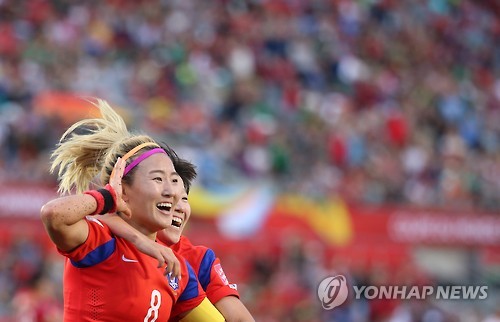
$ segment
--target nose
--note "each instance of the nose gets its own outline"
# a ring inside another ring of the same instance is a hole
[[[175,212],[181,213],[185,213],[186,211],[186,209],[185,202],[180,201],[180,202],[177,203],[175,207]]]
[[[173,203],[176,205],[180,199],[181,197],[173,183],[167,180],[166,180],[163,186],[162,195],[163,196],[169,198],[173,198]]]

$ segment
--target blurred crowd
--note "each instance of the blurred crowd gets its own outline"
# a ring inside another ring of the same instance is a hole
[[[0,3],[0,143],[4,147],[0,153],[0,179],[46,180],[47,155],[69,122],[48,109],[39,98],[48,92],[67,93],[105,98],[113,105],[123,107],[131,126],[161,137],[197,163],[201,174],[199,182],[208,186],[230,180],[274,180],[283,191],[296,192],[319,198],[336,194],[354,202],[383,203],[409,203],[426,206],[500,210],[500,134],[500,59],[498,6],[492,1],[444,0],[379,0],[299,1],[289,0],[133,1],[123,0],[74,2],[36,0],[24,1],[5,0]]]
[[[40,98],[53,93],[101,97],[121,108],[130,127],[155,135],[174,146],[180,155],[194,161],[200,174],[197,183],[209,188],[232,180],[271,180],[282,191],[322,198],[337,194],[352,202],[381,204],[398,203],[466,210],[500,211],[500,7],[493,1],[451,0],[205,0],[135,0],[82,1],[6,0],[0,2],[0,182],[55,180],[48,172],[49,152],[72,120],[66,112],[78,109],[70,105],[53,109]],[[60,269],[41,270],[54,261],[20,242],[21,251],[3,250],[0,269],[1,303],[16,293],[16,303],[45,303],[40,310],[58,315],[57,305],[50,300],[32,301],[53,289],[52,299],[59,299],[57,278],[50,278],[48,271],[60,277]],[[254,300],[277,294],[258,286],[283,281],[303,281],[304,272],[292,265],[272,265],[256,261],[252,283]],[[314,321],[319,314],[311,303],[296,305],[297,315],[286,305],[295,291],[291,289],[273,311],[259,310],[258,321]],[[316,296],[311,286],[291,283],[310,299]],[[377,321],[342,317],[324,317],[320,321]],[[406,317],[395,321],[446,321]],[[0,317],[13,308],[0,305]],[[16,262],[31,262],[14,269]],[[26,267],[39,268],[32,272],[25,272]],[[252,310],[261,304],[251,302]]]

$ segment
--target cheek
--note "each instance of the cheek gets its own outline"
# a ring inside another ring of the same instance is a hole
[[[134,186],[134,188],[127,191],[127,195],[124,201],[128,204],[130,208],[135,208],[133,209],[148,207],[155,195],[151,188],[147,189],[147,187],[143,186]]]
[[[159,193],[160,195],[162,190],[161,185],[156,184],[148,182],[148,183],[141,184],[136,191],[136,194],[138,198],[143,198],[141,199],[148,198],[155,198]]]
[[[185,222],[186,222],[190,219],[191,213],[191,208],[188,206],[185,213],[186,215]]]
[[[184,185],[180,183],[178,183],[174,186],[173,190],[174,188],[175,193],[179,195],[180,196],[184,194],[185,188],[184,190]]]

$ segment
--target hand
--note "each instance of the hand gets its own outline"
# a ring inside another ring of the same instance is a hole
[[[165,274],[172,273],[172,276],[177,277],[179,280],[181,277],[181,266],[179,261],[172,250],[168,247],[158,243],[150,239],[145,236],[141,236],[134,244],[137,248],[141,252],[154,258],[158,261],[158,267],[164,267],[166,263]]]
[[[109,182],[116,194],[116,208],[118,212],[129,218],[133,215],[132,214],[129,208],[127,203],[122,199],[122,192],[123,194],[122,185],[122,179],[125,167],[125,163],[126,163],[123,159],[119,157],[116,162],[113,170],[110,177]]]

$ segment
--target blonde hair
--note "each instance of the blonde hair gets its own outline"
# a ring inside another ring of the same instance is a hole
[[[62,194],[69,193],[74,190],[78,193],[88,190],[97,177],[100,176],[101,183],[107,183],[118,157],[122,156],[140,144],[148,142],[156,143],[151,137],[145,134],[134,134],[129,132],[123,118],[115,112],[107,102],[98,98],[95,102],[90,102],[99,109],[103,118],[84,119],[72,125],[62,136],[51,156],[52,160],[50,171],[53,174],[58,167],[58,192]],[[140,150],[147,150],[153,148],[149,146]]]

